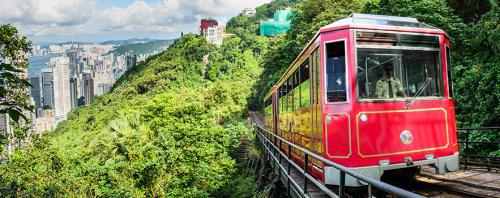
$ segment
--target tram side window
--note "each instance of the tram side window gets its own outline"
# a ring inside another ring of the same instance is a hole
[[[283,88],[281,85],[278,89],[278,104],[277,106],[279,107],[278,110],[279,113],[283,113]]]
[[[286,84],[284,84],[281,86],[282,94],[281,98],[282,102],[282,111],[280,112],[285,113],[286,111],[286,96],[285,98],[286,94]]]
[[[283,111],[284,113],[288,112],[288,86],[287,81],[285,81],[282,86],[283,86]]]
[[[308,61],[304,61],[306,62],[302,65],[301,66],[299,71],[300,75],[300,82],[299,86],[300,94],[300,107],[303,108],[310,107],[310,85],[309,72],[309,68]]]
[[[449,97],[452,98],[453,96],[452,72],[451,63],[450,53],[450,49],[447,45],[446,47],[446,51],[447,69],[447,77],[448,81]]]
[[[347,101],[347,89],[346,78],[345,45],[345,41],[337,41],[337,42],[326,43],[326,68],[327,90],[327,102],[343,102]]]
[[[300,109],[300,99],[301,91],[299,85],[300,81],[299,76],[299,72],[298,70],[294,72],[293,77],[293,102],[294,110],[296,110]]]

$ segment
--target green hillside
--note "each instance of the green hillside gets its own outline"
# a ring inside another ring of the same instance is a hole
[[[249,35],[244,39],[238,36],[228,37],[220,48],[206,42],[204,38],[190,34],[184,36],[173,44],[165,51],[128,70],[118,81],[111,92],[95,99],[91,105],[74,110],[68,115],[68,120],[60,123],[55,131],[38,139],[32,147],[17,151],[0,169],[0,194],[10,196],[18,196],[26,193],[42,197],[56,194],[73,197],[87,196],[108,197],[201,197],[234,194],[227,191],[229,185],[238,185],[233,182],[237,176],[236,151],[240,143],[241,135],[250,136],[250,128],[246,121],[248,98],[256,81],[262,70],[260,66],[261,54],[266,52],[267,38]],[[249,194],[251,190],[239,188],[244,193]],[[208,55],[208,63],[202,60]]]
[[[21,151],[12,156],[11,161],[1,169],[3,195],[19,192],[29,192],[41,197],[56,193],[71,196],[129,196],[133,197],[170,196],[207,196],[214,193],[227,183],[235,169],[235,161],[229,153],[238,146],[240,135],[249,132],[242,119],[246,111],[246,98],[256,78],[260,73],[257,60],[253,56],[251,49],[243,50],[236,46],[226,44],[218,51],[203,38],[192,35],[186,35],[164,52],[127,72],[110,93],[97,98],[90,106],[78,109],[70,113],[68,120],[60,124],[56,130],[36,143],[34,148]],[[212,54],[216,61],[233,68],[224,78],[209,80],[205,77],[208,66],[201,62],[206,54]],[[232,51],[241,63],[228,63],[225,56],[218,56],[224,51]]]

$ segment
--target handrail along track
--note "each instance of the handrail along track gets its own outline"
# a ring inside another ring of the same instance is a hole
[[[288,193],[290,194],[291,188],[293,188],[303,197],[309,197],[308,192],[308,180],[314,184],[319,188],[327,195],[331,197],[346,197],[345,184],[346,174],[349,175],[366,183],[368,187],[368,197],[372,197],[372,188],[374,187],[379,190],[381,190],[398,197],[418,198],[422,196],[369,177],[363,175],[347,168],[339,164],[335,163],[290,142],[265,129],[260,126],[255,125],[256,136],[260,141],[269,158],[272,159],[274,164],[279,166],[279,175],[286,173]],[[338,193],[334,193],[334,191],[323,184],[311,175],[308,171],[307,167],[309,156],[320,161],[327,165],[335,168],[340,171]],[[295,163],[290,159],[292,147],[304,154],[304,167],[301,167]],[[292,166],[301,172],[304,178],[304,183],[302,187],[293,179],[290,173]],[[288,147],[288,154],[283,153],[277,146],[272,143],[270,139],[272,136],[279,141],[280,147],[284,144]],[[281,159],[284,158],[287,162],[288,166],[286,169],[281,163]]]
[[[471,160],[478,159],[484,162],[472,162],[473,165],[479,165],[487,167],[488,172],[492,170],[492,168],[500,168],[500,157],[484,156],[474,154],[476,153],[471,153],[470,149],[470,145],[479,144],[500,144],[500,140],[492,141],[470,141],[470,137],[471,131],[481,131],[481,133],[499,133],[500,127],[480,127],[476,128],[457,128],[458,135],[461,136],[465,131],[465,140],[459,140],[458,143],[463,145],[463,153],[461,153],[461,160],[464,166],[464,170],[468,170],[468,165],[471,164]]]

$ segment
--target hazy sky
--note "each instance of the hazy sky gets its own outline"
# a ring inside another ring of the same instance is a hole
[[[0,0],[0,23],[10,23],[17,27],[23,35],[35,42],[60,42],[73,40],[78,41],[98,41],[146,37],[162,39],[179,37],[181,32],[198,32],[199,20],[204,17],[213,17],[224,23],[247,7],[255,7],[271,0]]]

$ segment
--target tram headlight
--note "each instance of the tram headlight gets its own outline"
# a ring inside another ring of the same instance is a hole
[[[360,119],[362,122],[366,122],[368,119],[367,115],[365,114],[361,114]]]
[[[400,136],[400,140],[402,144],[406,145],[411,144],[412,140],[413,142],[413,137],[412,133],[408,130],[405,130],[401,132]]]

